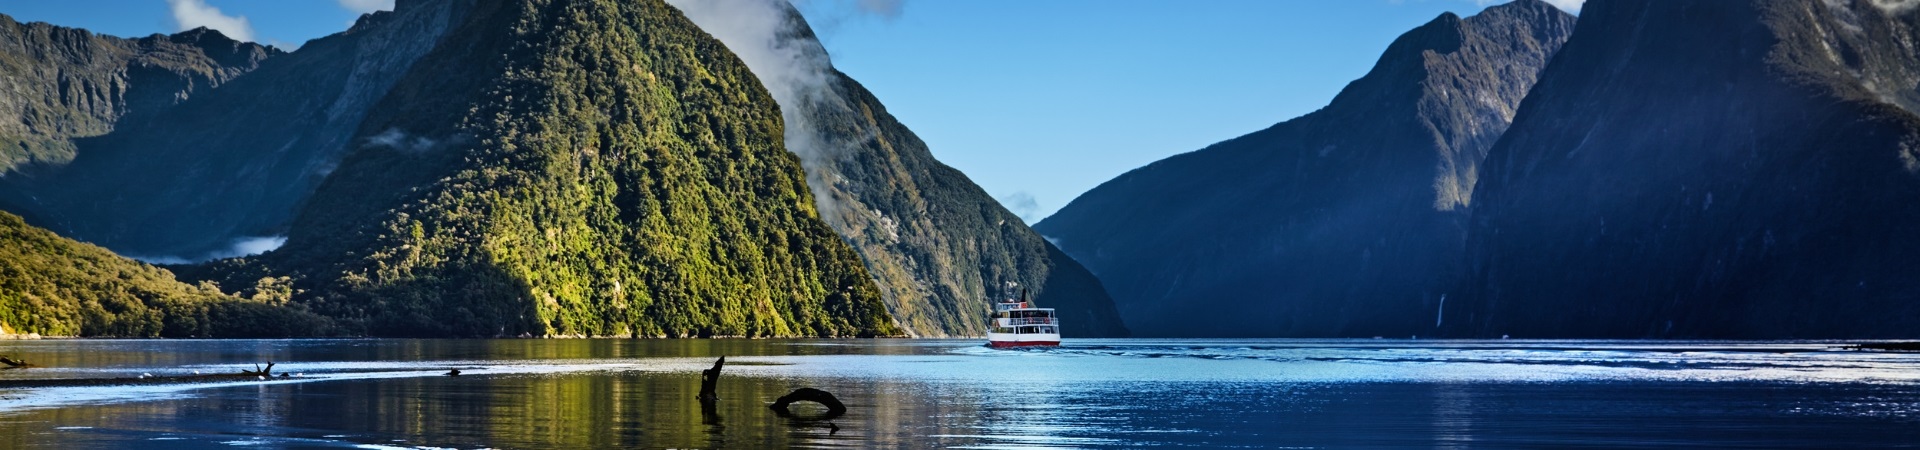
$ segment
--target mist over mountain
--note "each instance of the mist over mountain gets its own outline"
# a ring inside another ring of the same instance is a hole
[[[1348,85],[1326,108],[1272,127],[1151,164],[1108,181],[1078,198],[1034,227],[1095,272],[1112,292],[1129,327],[1144,336],[1371,336],[1431,328],[1439,305],[1460,274],[1458,262],[1466,244],[1466,222],[1482,158],[1507,127],[1537,75],[1572,31],[1574,17],[1540,1],[1525,0],[1490,8],[1468,19],[1447,13],[1395,39],[1369,73]],[[1198,312],[1206,315],[1204,326],[1187,319]]]
[[[1491,151],[1476,195],[1467,296],[1447,306],[1451,333],[1468,336],[1691,337],[1792,338],[1913,337],[1920,317],[1920,239],[1911,230],[1920,220],[1920,119],[1915,113],[1920,97],[1920,14],[1908,4],[1862,0],[1714,2],[1595,0],[1587,3],[1577,30],[1521,107],[1512,127]]]
[[[220,262],[199,274],[220,279],[251,279],[262,274],[291,273],[314,309],[369,334],[435,336],[867,336],[899,334],[858,256],[819,219],[797,158],[782,147],[779,108],[746,67],[724,47],[661,1],[539,0],[461,4],[443,42],[424,54],[369,110],[348,142],[356,142],[293,220],[285,247],[255,258]]]
[[[61,237],[52,232],[26,224],[19,216],[0,210],[0,339],[20,335],[107,337],[171,337],[175,338],[308,336],[330,334],[332,323],[289,301],[292,294],[289,279],[282,277],[251,280],[228,293],[209,283],[188,284],[178,281],[172,272],[113,254],[107,249]]]
[[[991,302],[1031,293],[1037,304],[1058,309],[1067,337],[1122,336],[1128,334],[1103,286],[1089,272],[1045,240],[963,174],[935,159],[925,143],[887,112],[884,105],[858,82],[833,68],[829,56],[799,12],[782,0],[673,1],[704,29],[724,42],[749,65],[783,108],[786,147],[800,157],[822,217],[860,252],[863,260],[877,280],[893,316],[912,334],[931,337],[983,335]]]

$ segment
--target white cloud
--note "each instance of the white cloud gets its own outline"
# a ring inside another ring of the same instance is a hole
[[[369,13],[380,10],[385,10],[390,11],[394,9],[394,0],[337,0],[340,5],[344,8],[357,13]]]
[[[1566,12],[1574,14],[1578,14],[1586,0],[1544,0],[1548,3]]]
[[[190,264],[214,260],[256,255],[274,250],[284,245],[287,239],[285,236],[266,236],[264,237],[244,237],[233,240],[227,248],[218,249],[196,257],[173,255],[148,256],[140,255],[123,255],[129,258],[152,264]]]
[[[248,19],[243,16],[227,16],[219,9],[209,5],[203,0],[168,0],[174,20],[181,31],[204,27],[219,31],[229,37],[241,41],[254,41],[255,37]]]
[[[1920,6],[1920,0],[1873,0],[1869,3],[1888,13],[1898,14],[1913,9],[1917,6]]]
[[[268,237],[249,237],[236,239],[228,249],[213,252],[208,255],[208,260],[247,256],[259,254],[276,249],[284,245],[287,239],[285,236],[270,236]]]
[[[997,198],[1001,205],[1029,224],[1035,222],[1040,209],[1037,200],[1031,193],[1024,191],[1016,191],[1016,192]]]

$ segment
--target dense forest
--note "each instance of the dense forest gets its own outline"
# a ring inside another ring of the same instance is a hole
[[[289,301],[295,293],[288,278],[280,277],[256,279],[230,296],[213,283],[186,284],[176,280],[168,270],[121,257],[103,248],[67,239],[27,224],[18,216],[0,211],[0,277],[0,333],[65,336],[160,337],[238,337],[318,335],[330,333],[330,322]]]
[[[737,58],[666,4],[654,1],[563,0],[491,2],[475,6],[451,32],[464,38],[435,48],[373,108],[354,141],[367,143],[348,154],[296,219],[284,248],[255,258],[218,263],[195,271],[198,276],[234,281],[291,273],[300,301],[342,322],[354,334],[437,336],[879,336],[899,335],[858,255],[819,219],[796,158],[784,150],[778,107]]]
[[[707,29],[740,54],[781,106],[788,149],[800,156],[809,187],[826,222],[859,252],[868,270],[875,276],[891,313],[913,336],[983,336],[991,302],[1030,293],[1039,306],[1055,308],[1062,318],[1062,332],[1071,337],[1120,337],[1128,334],[1105,288],[1083,266],[1057,249],[965,175],[936,159],[927,144],[889,113],[884,104],[856,80],[832,67],[830,57],[802,15],[784,0],[693,0],[672,2],[697,24],[715,24]]]

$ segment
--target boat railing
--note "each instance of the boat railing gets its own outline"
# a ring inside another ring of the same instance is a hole
[[[1041,317],[1039,318],[1003,318],[999,319],[1003,326],[1038,325],[1047,325],[1056,323],[1056,319],[1049,317]]]

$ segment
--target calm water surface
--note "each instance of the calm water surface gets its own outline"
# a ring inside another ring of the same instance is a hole
[[[83,341],[0,341],[0,354],[26,358],[46,368],[0,371],[0,379],[108,377],[233,372],[270,359],[302,379],[181,385],[0,389],[0,449],[77,448],[506,448],[763,448],[802,447],[1105,448],[1172,447],[1235,448],[1342,448],[1369,447],[1517,448],[1566,447],[1847,448],[1920,446],[1920,354],[1853,352],[1822,342],[1735,342],[1331,340],[1075,340],[1059,349],[1006,351],[957,340],[383,340]],[[829,390],[849,405],[850,413],[830,420],[779,417],[765,405],[799,386]],[[695,400],[699,372],[720,355],[728,356],[717,403],[708,411]],[[465,376],[440,376],[455,367]]]

